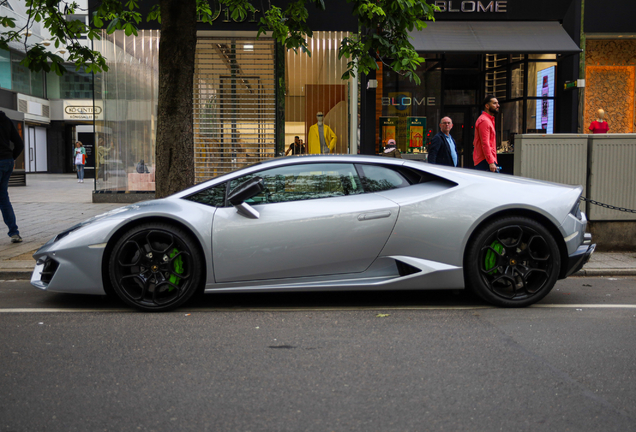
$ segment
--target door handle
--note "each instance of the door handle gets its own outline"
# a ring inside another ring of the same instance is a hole
[[[391,211],[381,211],[379,212],[375,212],[362,214],[358,216],[358,220],[361,221],[379,219],[383,218],[387,218],[391,216]]]

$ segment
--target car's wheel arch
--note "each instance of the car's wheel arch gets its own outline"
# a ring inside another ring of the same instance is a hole
[[[567,246],[563,237],[556,225],[550,219],[538,212],[527,209],[507,209],[492,214],[480,221],[474,228],[465,244],[463,255],[463,262],[464,268],[466,268],[467,250],[483,227],[495,220],[507,217],[525,217],[534,220],[539,223],[547,229],[553,237],[559,249],[561,265],[559,272],[559,279],[564,278],[567,270],[566,265],[568,258]]]
[[[151,216],[132,220],[119,227],[113,232],[108,241],[102,259],[101,267],[102,279],[105,292],[109,295],[115,295],[114,291],[110,283],[109,271],[108,267],[111,254],[118,238],[131,229],[137,226],[150,223],[167,224],[184,231],[189,235],[194,242],[198,252],[204,257],[206,256],[198,236],[185,224],[177,220],[171,218],[158,216]],[[207,260],[204,258],[204,265],[202,271],[202,280],[207,281]]]

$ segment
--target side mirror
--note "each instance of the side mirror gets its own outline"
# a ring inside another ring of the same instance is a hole
[[[245,217],[249,218],[258,219],[260,215],[258,211],[253,208],[246,203],[244,201],[257,195],[264,190],[263,178],[259,177],[255,177],[241,184],[232,190],[228,196],[228,201],[236,208],[238,213]]]

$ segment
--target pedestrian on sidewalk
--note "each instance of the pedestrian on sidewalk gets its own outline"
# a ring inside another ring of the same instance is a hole
[[[84,183],[84,168],[86,156],[85,151],[83,144],[79,141],[76,142],[75,157],[75,164],[77,168],[78,176],[78,183]]]
[[[474,128],[475,132],[473,158],[474,167],[478,170],[494,172],[498,172],[497,159],[497,152],[495,122],[495,116],[499,111],[500,106],[497,98],[492,95],[487,95],[482,103],[481,107],[483,111],[481,115],[477,120]]]
[[[9,198],[8,189],[9,180],[13,171],[15,164],[15,160],[22,152],[24,148],[24,143],[11,119],[9,119],[3,111],[0,111],[0,209],[2,213],[3,219],[9,230],[8,233],[12,243],[16,243],[23,242],[19,232],[14,211]]]

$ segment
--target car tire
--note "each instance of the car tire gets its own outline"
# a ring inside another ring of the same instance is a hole
[[[160,312],[172,310],[186,303],[201,286],[203,263],[196,243],[186,231],[168,224],[148,223],[130,229],[116,241],[109,258],[108,267],[110,282],[115,293],[127,304],[141,310]]]
[[[556,283],[560,269],[561,261],[558,245],[550,232],[540,223],[525,217],[505,217],[491,222],[481,228],[467,248],[464,265],[466,285],[482,299],[492,304],[503,307],[524,307],[539,301],[549,293]]]

